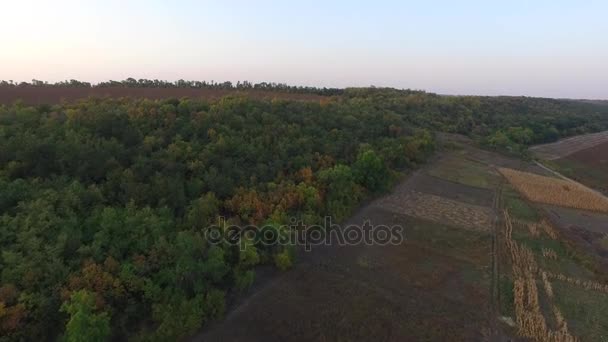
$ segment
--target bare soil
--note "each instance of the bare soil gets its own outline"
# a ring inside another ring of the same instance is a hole
[[[608,142],[596,146],[579,151],[568,156],[554,161],[561,172],[574,179],[584,184],[602,192],[608,195]]]
[[[602,131],[604,132],[594,133],[576,136],[560,140],[554,143],[539,145],[531,147],[530,151],[541,158],[548,160],[553,160],[565,157],[574,153],[608,142],[608,131]]]
[[[576,227],[602,234],[608,234],[608,215],[600,213],[572,209],[549,205],[545,205],[544,208],[550,215],[552,220],[558,222],[560,226],[565,228]]]
[[[599,145],[586,149],[577,152],[568,156],[567,158],[573,160],[579,161],[588,165],[608,168],[608,141]]]

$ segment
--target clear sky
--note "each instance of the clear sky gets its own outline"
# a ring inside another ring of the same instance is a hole
[[[608,99],[608,1],[563,0],[441,1],[435,0],[395,1],[241,0],[206,1],[114,0],[67,1],[63,0],[0,0],[0,79],[20,81],[41,80],[56,81],[74,78],[91,82],[128,77],[173,80],[182,79],[223,81],[228,80],[272,81],[300,85],[331,86],[388,86],[419,89],[448,94],[494,94]]]

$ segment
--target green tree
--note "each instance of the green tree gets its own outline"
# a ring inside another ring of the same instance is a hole
[[[388,186],[390,178],[390,172],[383,159],[370,149],[366,149],[359,153],[357,159],[353,165],[353,174],[357,183],[362,185],[372,192],[377,192],[385,190]]]
[[[106,341],[110,335],[110,318],[106,312],[95,313],[95,298],[93,294],[85,290],[81,290],[72,294],[70,301],[63,304],[61,310],[69,314],[70,318],[66,325],[65,338],[67,342],[97,342]]]

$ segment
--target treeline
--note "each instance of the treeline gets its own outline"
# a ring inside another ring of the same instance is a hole
[[[182,79],[172,82],[155,79],[155,80],[127,78],[126,80],[118,81],[111,80],[95,84],[79,81],[74,79],[70,80],[51,83],[34,79],[30,82],[19,82],[0,80],[0,87],[60,87],[83,88],[103,88],[114,87],[137,88],[179,88],[202,89],[237,90],[256,90],[303,94],[313,94],[325,96],[340,95],[343,93],[343,89],[333,88],[323,88],[303,86],[292,86],[282,83],[266,82],[254,83],[247,81],[239,81],[235,84],[229,81],[222,82],[208,81],[191,81]]]
[[[293,262],[292,248],[244,241],[249,246],[244,251],[229,244],[214,245],[205,239],[205,229],[224,216],[229,224],[268,225],[277,232],[294,218],[308,224],[320,222],[325,215],[344,220],[365,196],[386,190],[399,171],[410,169],[424,162],[434,149],[433,130],[465,134],[492,148],[518,153],[531,143],[549,142],[564,136],[608,129],[608,106],[589,102],[513,97],[448,97],[423,92],[376,88],[348,88],[341,95],[314,102],[282,100],[257,100],[240,96],[211,101],[182,98],[161,100],[91,98],[70,104],[30,106],[19,103],[0,107],[0,334],[0,341],[65,339],[69,341],[119,339],[171,341],[192,334],[203,325],[223,315],[226,295],[247,289],[255,279],[254,267],[264,262],[286,270]]]

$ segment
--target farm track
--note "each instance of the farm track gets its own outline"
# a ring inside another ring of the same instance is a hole
[[[499,260],[500,251],[499,250],[498,232],[501,224],[500,215],[502,204],[501,202],[504,180],[502,176],[500,182],[495,190],[495,195],[493,203],[493,208],[495,212],[492,233],[492,264],[491,291],[491,304],[492,312],[494,317],[491,321],[491,341],[497,341],[501,340],[497,326],[497,322],[500,314],[500,304],[499,281],[500,277]]]

